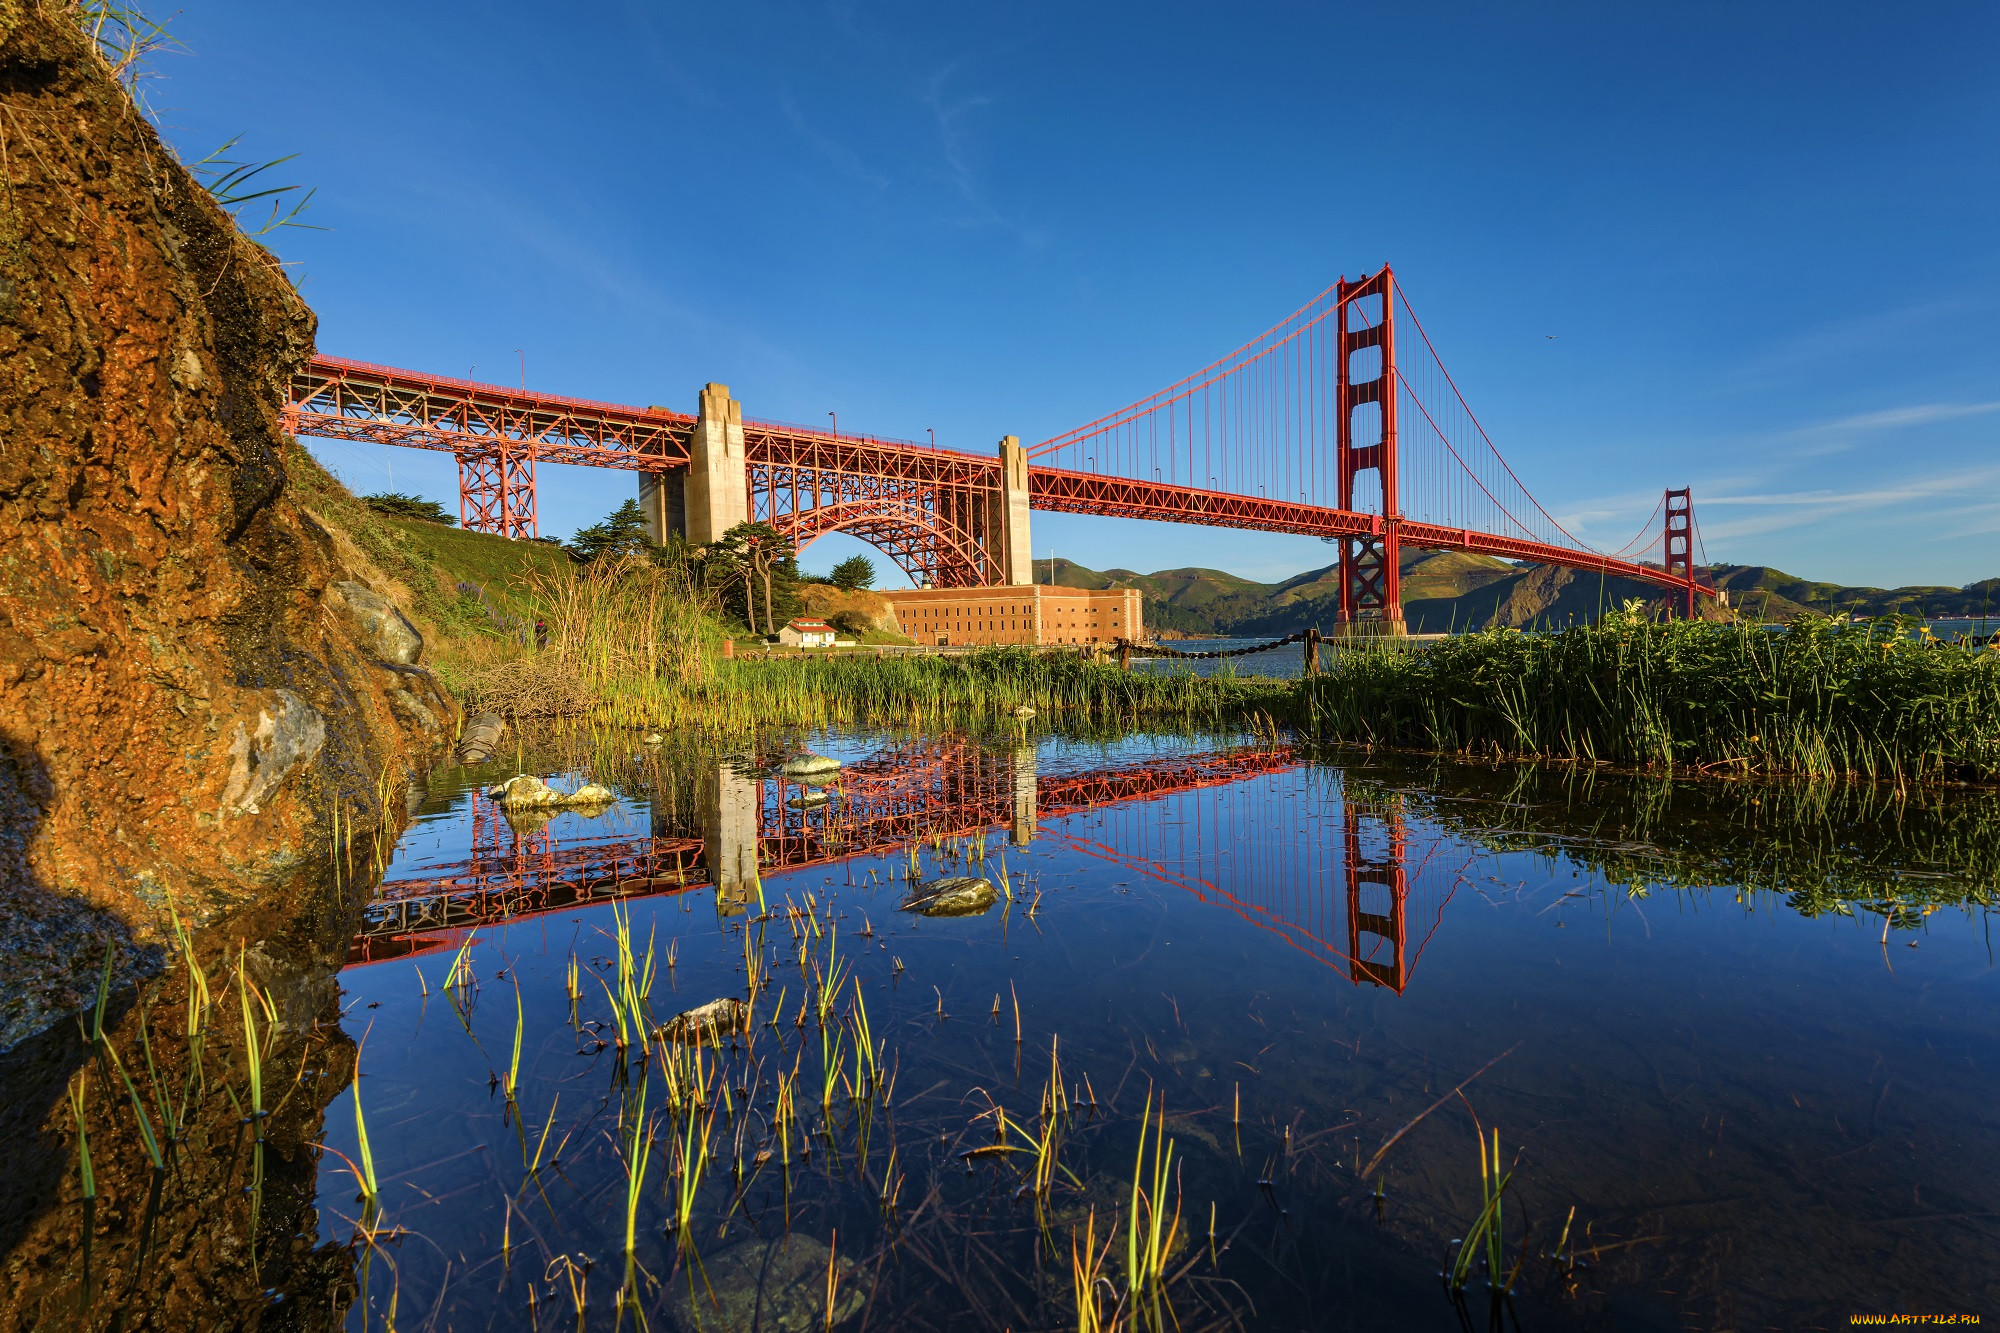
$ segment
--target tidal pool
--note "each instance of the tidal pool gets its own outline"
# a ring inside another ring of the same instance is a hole
[[[604,781],[613,805],[512,819],[481,793],[517,763],[437,773],[359,918],[300,1072],[323,1145],[301,1211],[265,1206],[296,1254],[270,1296],[293,1324],[360,1327],[987,1328],[1668,1329],[1845,1327],[1853,1314],[1998,1312],[2000,999],[1988,929],[2000,840],[1995,794],[1654,781],[1582,770],[1421,763],[1258,740],[879,735],[767,737],[758,748],[715,754],[682,739],[523,759],[559,787]],[[984,878],[1001,896],[982,913],[927,917],[898,907],[956,877]],[[776,773],[801,746],[844,761],[836,781],[811,788]],[[1498,1246],[1460,1247],[1501,1178]],[[744,1002],[702,1033],[671,1025],[681,1012],[724,998]]]

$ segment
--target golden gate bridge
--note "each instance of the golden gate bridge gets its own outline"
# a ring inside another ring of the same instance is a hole
[[[1027,516],[1032,509],[1318,536],[1339,546],[1339,620],[1401,629],[1400,560],[1403,547],[1475,553],[1644,581],[1664,588],[1689,616],[1716,591],[1702,563],[1689,490],[1669,488],[1639,536],[1619,551],[1601,551],[1573,535],[1526,489],[1461,394],[1388,266],[1354,283],[1343,278],[1262,334],[1165,390],[1029,447],[1008,435],[993,454],[748,418],[723,384],[707,385],[695,414],[577,399],[317,355],[294,379],[284,416],[294,435],[452,452],[459,462],[461,520],[468,529],[520,539],[537,535],[536,468],[542,462],[628,470],[640,474],[640,497],[656,539],[671,530],[703,545],[741,521],[767,521],[803,547],[836,530],[872,543],[921,586],[964,587],[1033,583]]]

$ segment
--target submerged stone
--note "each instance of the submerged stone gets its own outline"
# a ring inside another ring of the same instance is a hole
[[[787,759],[782,768],[783,775],[789,777],[804,777],[823,774],[837,774],[841,767],[840,761],[829,757],[806,752],[795,755]]]
[[[540,778],[533,775],[520,774],[490,789],[487,794],[504,808],[511,809],[605,805],[615,800],[615,794],[605,787],[594,783],[584,785],[572,793],[563,793],[546,785]]]
[[[723,997],[682,1012],[661,1026],[660,1035],[665,1039],[686,1043],[699,1044],[715,1041],[724,1035],[731,1035],[747,1029],[752,1010],[748,1003],[729,997]]]
[[[706,1280],[698,1304],[681,1295],[673,1306],[676,1324],[683,1329],[760,1330],[764,1333],[800,1333],[834,1327],[858,1313],[872,1291],[873,1275],[844,1255],[836,1257],[823,1241],[794,1231],[774,1241],[753,1240],[738,1244],[705,1261],[703,1272]],[[836,1279],[832,1310],[827,1309],[830,1263]]]
[[[810,790],[797,797],[789,799],[786,804],[790,809],[803,810],[816,808],[826,805],[831,799],[829,793],[823,790]]]
[[[991,882],[982,878],[960,876],[943,879],[918,886],[901,906],[902,910],[933,917],[953,917],[979,914],[989,909],[999,899],[999,892]]]

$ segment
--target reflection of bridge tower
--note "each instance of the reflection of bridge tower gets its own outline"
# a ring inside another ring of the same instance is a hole
[[[1405,910],[1408,891],[1405,863],[1406,834],[1402,804],[1398,797],[1383,803],[1360,803],[1350,793],[1344,807],[1345,876],[1350,975],[1355,982],[1368,981],[1402,993],[1407,981],[1405,966]],[[1379,854],[1364,853],[1364,833],[1379,850]]]
[[[701,818],[708,875],[715,889],[718,913],[734,916],[760,894],[759,858],[763,785],[759,778],[742,775],[726,765],[717,765],[714,786],[702,785]]]
[[[1010,841],[1014,846],[1025,846],[1034,839],[1037,829],[1037,748],[1032,744],[1024,744],[1014,751],[1012,762],[1012,818]]]

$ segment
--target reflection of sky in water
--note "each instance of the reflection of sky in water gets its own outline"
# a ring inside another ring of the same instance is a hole
[[[1434,1276],[1444,1247],[1478,1208],[1472,1112],[1518,1154],[1509,1247],[1527,1219],[1539,1254],[1571,1205],[1597,1259],[1567,1296],[1539,1261],[1525,1273],[1525,1327],[1795,1327],[1868,1311],[1992,1308],[2000,1291],[1990,1276],[2000,1132],[1991,1111],[2000,1014],[1984,913],[1950,906],[1882,943],[1879,915],[1801,917],[1773,893],[1660,889],[1637,897],[1591,868],[1659,848],[1686,859],[1729,823],[1714,789],[1680,813],[1657,787],[1604,782],[1575,807],[1489,772],[1440,785],[1394,768],[1294,768],[1041,820],[1031,845],[1005,848],[1016,901],[981,917],[937,922],[898,914],[900,852],[765,873],[767,903],[832,902],[843,957],[862,981],[873,1027],[899,1060],[897,1106],[863,1159],[879,1174],[892,1136],[909,1193],[900,1234],[861,1184],[852,1133],[792,1179],[791,1226],[882,1262],[874,1326],[956,1326],[972,1299],[1018,1307],[1012,1327],[1060,1323],[1060,1305],[1036,1305],[1034,1218],[993,1172],[969,1174],[947,1148],[993,1096],[1018,1118],[1032,1117],[1055,1033],[1066,1079],[1090,1084],[1104,1113],[1064,1149],[1101,1204],[1129,1186],[1133,1123],[1149,1087],[1167,1100],[1186,1214],[1205,1241],[1210,1202],[1231,1245],[1219,1272],[1257,1302],[1256,1327],[1457,1327]],[[371,1135],[394,1219],[425,1239],[400,1251],[404,1302],[473,1314],[520,1307],[525,1277],[447,1278],[439,1254],[476,1265],[511,1225],[515,1245],[616,1255],[623,1182],[607,1144],[609,1057],[565,1026],[564,964],[610,957],[611,911],[591,906],[482,929],[471,951],[480,989],[466,1028],[436,994],[447,953],[344,971],[350,1029],[373,1023],[365,1060]],[[634,936],[676,956],[656,986],[660,1014],[742,989],[742,916],[719,923],[705,888],[630,902]],[[488,1081],[513,1043],[513,983],[524,997],[527,1132],[538,1133],[554,1097],[573,1146],[547,1202],[522,1189],[521,1148]],[[1034,767],[1043,780],[1117,765],[1160,766],[1194,742],[1043,743]],[[767,1171],[715,1236],[730,1195],[722,1169],[706,1198],[708,1253],[784,1224],[783,1190]],[[390,875],[464,855],[467,802],[433,793],[444,808],[413,823]],[[790,1027],[803,985],[782,923],[766,926],[789,1021],[758,1039],[817,1077],[817,1036]],[[1354,1167],[1400,1126],[1503,1051],[1503,1059],[1389,1151],[1381,1222]],[[629,791],[611,812],[552,820],[553,839],[648,831],[646,793]],[[673,1265],[654,1202],[644,1263],[663,1276]],[[352,1215],[350,1180],[323,1171],[322,1208]],[[884,743],[820,738],[814,747],[859,763]],[[345,1099],[328,1110],[331,1145],[353,1152]],[[961,1272],[945,1262],[976,1240],[995,1256]],[[1734,848],[1740,865],[1783,858],[1762,842]],[[1867,826],[1850,822],[1835,841],[1867,851]],[[585,1017],[604,1018],[604,1001],[586,974]],[[1537,829],[1541,851],[1492,850]],[[1024,1034],[1018,1071],[1011,1003],[1018,994]],[[1229,1122],[1241,1090],[1241,1157]]]

